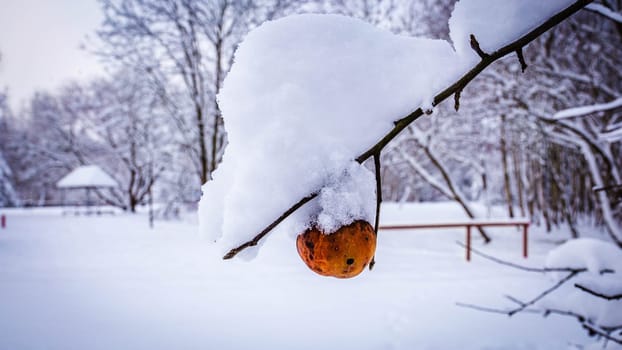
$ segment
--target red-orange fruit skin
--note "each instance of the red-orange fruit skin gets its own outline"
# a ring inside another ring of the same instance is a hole
[[[325,234],[316,228],[310,228],[298,236],[296,242],[298,253],[307,266],[313,271],[321,275],[342,278],[351,278],[361,273],[374,256],[376,247],[376,235],[372,226],[366,221],[358,220],[349,225],[345,226],[330,234]]]

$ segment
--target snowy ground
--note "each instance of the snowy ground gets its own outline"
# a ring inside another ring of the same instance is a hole
[[[145,215],[124,215],[93,217],[60,216],[57,210],[20,211],[1,209],[8,217],[8,228],[0,231],[0,349],[351,349],[567,349],[570,344],[590,343],[575,321],[556,316],[520,315],[512,317],[484,313],[454,306],[459,301],[494,306],[507,306],[504,294],[527,298],[536,294],[551,283],[545,276],[512,270],[475,257],[471,263],[464,262],[464,250],[453,242],[464,239],[464,230],[400,231],[380,232],[376,268],[353,279],[343,280],[321,277],[307,269],[297,255],[294,242],[288,237],[271,236],[254,262],[235,260],[224,262],[209,243],[198,235],[194,222],[156,222],[155,230],[149,230]],[[544,235],[534,228],[531,235],[529,260],[521,259],[520,234],[514,229],[493,230],[494,242],[482,249],[501,257],[535,266],[541,266],[546,251],[554,247],[553,241],[564,239],[564,235]],[[383,210],[385,223],[440,221],[443,217],[459,219],[459,210],[451,204],[442,203],[403,207],[388,205]]]

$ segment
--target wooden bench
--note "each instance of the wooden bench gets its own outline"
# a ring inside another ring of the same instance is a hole
[[[522,227],[523,238],[522,247],[523,257],[528,258],[528,229],[530,222],[525,219],[509,219],[504,221],[498,220],[477,220],[464,222],[442,223],[414,224],[381,225],[380,225],[378,230],[403,230],[426,229],[442,229],[449,228],[466,227],[466,260],[470,262],[471,256],[471,231],[473,227],[477,228],[486,227],[506,227],[510,226],[517,227]]]

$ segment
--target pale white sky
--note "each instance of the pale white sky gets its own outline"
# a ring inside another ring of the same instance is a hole
[[[100,24],[102,17],[99,5],[95,0],[0,0],[0,52],[2,56],[0,62],[0,90],[8,86],[11,106],[16,110],[24,105],[35,90],[51,90],[70,80],[84,80],[101,74],[103,69],[96,58],[78,47],[85,41],[87,35],[94,38],[94,31]]]

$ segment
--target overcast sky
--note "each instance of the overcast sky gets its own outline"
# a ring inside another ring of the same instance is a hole
[[[89,34],[92,38],[102,19],[98,3],[94,0],[0,0],[0,52],[2,56],[0,62],[0,90],[8,86],[11,106],[15,109],[24,105],[29,97],[37,90],[51,90],[70,80],[82,80],[99,75],[103,71],[96,58],[79,48]]]

